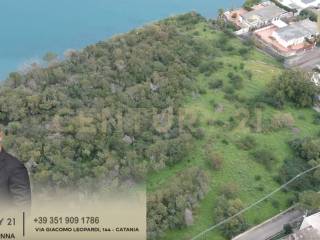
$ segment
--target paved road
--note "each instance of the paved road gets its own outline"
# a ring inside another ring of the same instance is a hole
[[[299,65],[299,68],[306,70],[312,70],[318,65],[320,65],[320,54],[318,57],[311,60],[303,64]]]
[[[320,62],[320,48],[315,48],[313,49],[308,51],[301,55],[298,55],[294,57],[287,59],[285,63],[285,66],[290,68],[293,67],[297,67],[306,70],[311,70],[318,64],[319,66]]]
[[[290,211],[285,213],[277,216],[251,229],[250,229],[246,232],[232,239],[233,240],[266,240],[280,232],[283,228],[283,225],[303,216],[303,212],[298,210],[292,210]]]

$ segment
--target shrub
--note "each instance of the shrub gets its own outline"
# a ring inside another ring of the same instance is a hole
[[[236,94],[232,94],[228,93],[224,95],[224,98],[229,101],[232,102],[234,102],[238,100],[238,96]]]
[[[216,222],[218,222],[222,221],[238,212],[243,209],[244,206],[240,199],[236,198],[230,199],[228,199],[224,196],[220,196],[217,201],[214,211],[214,215]],[[233,218],[233,220],[228,222],[221,226],[221,229],[224,235],[229,239],[230,239],[234,236],[242,232],[247,228],[247,224],[243,215],[236,216],[238,217]]]
[[[204,130],[201,128],[197,128],[196,130],[192,132],[192,134],[196,139],[200,140],[204,138],[205,136]]]
[[[242,138],[236,143],[237,147],[243,150],[250,150],[256,147],[257,145],[257,143],[254,137],[250,136],[245,136],[247,137]]]
[[[216,153],[208,153],[209,157],[208,155],[208,161],[210,166],[213,170],[217,170],[221,169],[223,162],[223,158],[220,154]]]
[[[271,0],[274,4],[283,9],[287,11],[287,12],[291,12],[296,13],[297,11],[296,9],[292,8],[291,8],[280,3],[280,1],[276,0]]]
[[[215,120],[214,123],[214,125],[220,126],[224,126],[225,122],[224,124],[224,121],[220,120]]]
[[[301,11],[299,15],[302,19],[307,19],[307,18],[311,20],[312,21],[316,22],[318,17],[316,13],[315,14],[312,10],[306,9],[305,9]]]
[[[243,47],[239,49],[239,54],[242,56],[244,56],[250,52],[250,48],[244,47]]]
[[[320,125],[320,114],[318,113],[314,115],[314,118],[313,123],[317,125]]]
[[[252,80],[253,75],[251,71],[249,70],[245,70],[244,73],[246,77],[248,77],[249,80]]]
[[[228,140],[224,139],[222,141],[223,144],[228,145],[229,145],[229,144]]]
[[[276,162],[276,158],[274,154],[271,150],[264,149],[260,149],[252,153],[252,157],[253,156],[255,161],[259,163],[264,165],[267,169],[271,169],[272,165]]]
[[[235,183],[227,183],[221,186],[220,190],[221,195],[223,195],[228,199],[232,199],[236,197],[237,197],[239,190],[239,188],[237,184]]]
[[[256,175],[255,178],[256,181],[260,181],[262,179],[261,175]]]
[[[285,235],[289,235],[289,234],[293,233],[293,230],[291,225],[289,224],[285,224],[283,228],[283,231]]]
[[[298,198],[297,195],[294,195],[292,196],[287,199],[287,206],[289,207],[297,203],[298,202]]]
[[[207,93],[207,90],[204,88],[200,88],[199,90],[199,94],[203,95]]]
[[[229,86],[226,87],[222,90],[227,94],[234,94],[235,91],[233,87]]]
[[[201,122],[200,120],[200,116],[198,114],[194,120],[192,115],[191,117],[190,115],[191,119],[191,126],[195,128],[199,127]]]
[[[273,129],[277,129],[286,128],[292,127],[294,124],[294,120],[293,116],[289,113],[279,113],[274,115],[271,121],[271,125]]]
[[[147,203],[148,239],[159,239],[166,230],[184,227],[186,224],[184,217],[185,211],[187,209],[193,210],[201,199],[203,199],[209,188],[210,180],[206,172],[197,168],[189,168],[173,177],[166,187],[151,193],[148,196]]]
[[[229,72],[227,75],[228,78],[231,79],[234,77],[234,73],[233,72]]]
[[[278,177],[279,183],[284,183],[288,181],[299,174],[300,173],[308,169],[309,168],[308,163],[304,160],[298,157],[291,157],[284,160],[284,163],[279,172]],[[298,190],[298,191],[315,188],[314,187],[314,182],[312,174],[306,174],[305,176],[299,179],[299,181],[295,181],[291,183],[288,187],[290,189]]]
[[[234,74],[230,72],[228,75],[228,76],[230,80],[230,82],[233,86],[233,87],[237,89],[241,89],[243,86],[243,79],[240,75]]]
[[[264,190],[264,186],[258,186],[257,189],[258,191],[263,192]]]
[[[215,107],[217,105],[215,99],[212,99],[209,101],[210,105],[211,105]]]
[[[291,146],[293,150],[295,150],[296,155],[305,160],[305,161],[316,160],[320,158],[320,139],[307,137],[308,138],[300,139],[296,139],[290,142],[290,146]]]
[[[209,82],[209,88],[212,89],[222,88],[223,86],[223,81],[220,79],[217,80]]]
[[[213,126],[215,124],[214,120],[210,119],[207,121],[207,125],[209,126]]]
[[[272,200],[271,203],[274,208],[278,209],[280,206],[280,205],[279,201],[275,200]]]
[[[251,6],[252,8],[253,6],[258,4],[262,1],[260,0],[246,0],[243,5],[244,8],[248,10],[251,10]]]
[[[215,72],[220,68],[223,67],[224,62],[219,62],[214,60],[212,61],[206,61],[201,63],[199,67],[199,71],[202,73],[206,74],[208,76]]]
[[[319,192],[311,191],[303,191],[299,196],[299,201],[301,205],[305,208],[314,211],[312,210],[316,210],[320,209],[320,194]]]

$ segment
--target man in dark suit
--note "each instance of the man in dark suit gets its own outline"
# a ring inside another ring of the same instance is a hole
[[[31,194],[29,178],[28,173],[24,165],[17,159],[5,151],[2,146],[2,142],[4,135],[0,128],[0,209],[17,210],[23,209],[27,210],[30,208],[31,198]]]

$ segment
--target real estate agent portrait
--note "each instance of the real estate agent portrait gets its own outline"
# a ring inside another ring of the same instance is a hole
[[[30,183],[28,174],[27,170],[23,164],[19,160],[8,153],[4,150],[2,144],[4,136],[3,132],[0,127],[0,209],[17,210],[23,209],[27,210],[30,208],[31,200],[31,196]]]

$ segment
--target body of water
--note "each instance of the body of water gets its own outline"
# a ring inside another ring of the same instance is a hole
[[[244,0],[116,0],[118,1],[110,0],[0,0],[0,79],[5,79],[9,72],[17,70],[23,67],[25,63],[31,62],[41,58],[46,52],[50,51],[61,54],[67,49],[79,49],[85,46],[107,38],[115,34],[126,32],[136,27],[141,26],[152,21],[158,20],[169,16],[194,10],[207,17],[215,17],[219,8],[227,8],[240,6]]]

